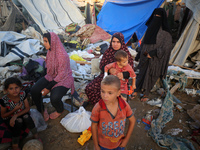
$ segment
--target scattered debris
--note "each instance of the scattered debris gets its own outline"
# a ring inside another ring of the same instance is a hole
[[[148,104],[154,106],[161,107],[162,105],[162,100],[160,98],[156,98],[151,100],[150,100],[146,102]]]
[[[166,134],[177,135],[184,130],[180,129],[181,128],[172,128],[174,129],[169,129],[166,133]]]

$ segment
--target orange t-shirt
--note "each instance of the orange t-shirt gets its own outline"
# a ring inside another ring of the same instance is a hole
[[[125,127],[126,118],[129,118],[134,115],[133,114],[132,110],[129,105],[129,104],[119,97],[118,98],[118,108],[117,115],[114,117],[109,111],[106,106],[106,105],[103,100],[100,100],[93,108],[90,120],[95,123],[98,123],[98,141],[99,145],[105,148],[112,149],[119,147],[119,146],[121,143],[122,138],[124,137],[124,133]]]

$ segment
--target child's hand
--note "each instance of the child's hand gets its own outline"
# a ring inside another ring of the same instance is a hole
[[[122,139],[122,141],[119,147],[126,147],[127,143],[128,142],[124,139],[126,138]]]
[[[94,150],[100,150],[102,149],[98,146],[96,146],[95,145]]]
[[[18,103],[15,107],[14,110],[15,108],[15,112],[16,111],[22,107],[22,103]]]
[[[109,73],[113,75],[116,75],[116,69],[115,68],[111,68],[110,70],[109,68]]]
[[[132,88],[132,90],[136,89],[136,85],[133,85]]]
[[[17,118],[17,116],[15,114],[10,120],[10,126],[13,127],[14,127],[15,123],[15,121]]]
[[[43,96],[47,95],[50,91],[47,89],[45,88],[41,91],[42,95]]]
[[[122,74],[121,72],[116,75],[121,81],[123,78],[123,72]]]

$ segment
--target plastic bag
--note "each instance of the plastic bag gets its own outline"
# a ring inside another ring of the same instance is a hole
[[[91,117],[91,112],[85,110],[84,107],[81,106],[77,111],[67,114],[60,122],[69,132],[77,133],[82,132],[87,129],[91,126],[90,115]]]
[[[45,122],[43,117],[41,113],[36,109],[30,109],[30,115],[32,118],[34,122],[38,132],[45,130],[47,127],[47,126],[46,122]]]
[[[77,61],[86,61],[86,60],[82,58],[82,57],[77,54],[74,54],[70,56],[70,59]]]

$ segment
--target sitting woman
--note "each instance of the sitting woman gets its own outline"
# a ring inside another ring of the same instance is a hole
[[[38,111],[42,113],[46,122],[49,118],[54,119],[55,119],[61,115],[61,114],[64,110],[63,102],[61,100],[62,98],[67,92],[70,88],[73,95],[74,91],[74,79],[72,75],[72,71],[70,67],[70,61],[69,57],[62,44],[59,38],[55,33],[52,32],[44,34],[43,38],[44,42],[44,47],[48,50],[46,58],[47,75],[36,82],[36,84],[32,87],[31,92],[31,96],[37,107]],[[51,91],[50,98],[51,103],[56,110],[56,111],[49,115],[46,108],[45,110],[44,108],[42,96],[46,96]]]
[[[89,101],[93,103],[94,104],[98,102],[101,98],[100,93],[100,84],[104,76],[104,68],[106,65],[111,63],[115,61],[114,56],[114,55],[118,50],[122,50],[126,52],[128,55],[128,61],[129,65],[133,68],[133,59],[126,46],[124,41],[124,37],[122,33],[116,32],[118,33],[113,34],[111,41],[110,47],[104,53],[100,63],[101,74],[87,85],[85,90],[86,94],[88,97]],[[129,74],[128,72],[124,72],[122,73],[118,73],[118,75],[117,75],[119,79],[125,78],[127,79],[129,78]],[[116,73],[116,69],[113,68],[108,71],[108,72],[112,74],[114,74],[115,71]]]

